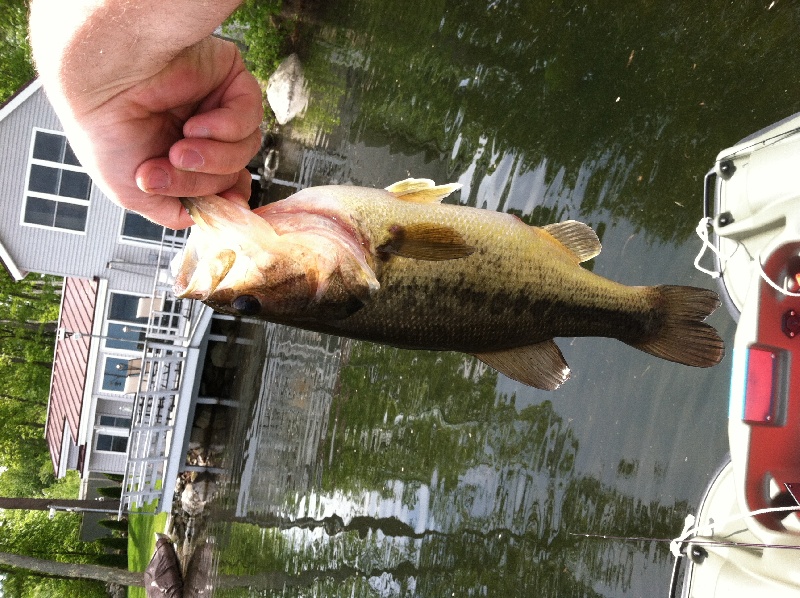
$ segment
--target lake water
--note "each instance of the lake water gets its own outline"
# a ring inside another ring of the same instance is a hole
[[[573,378],[550,394],[515,383],[463,355],[404,351],[265,324],[244,353],[236,384],[242,401],[228,438],[230,478],[211,514],[217,576],[239,589],[218,590],[218,596],[651,596],[666,592],[672,562],[665,542],[593,539],[580,534],[675,538],[727,450],[726,422],[730,358],[711,370],[694,369],[658,360],[610,339],[559,339]],[[559,2],[404,0],[331,0],[300,13],[298,50],[309,78],[311,101],[306,118],[294,125],[278,176],[315,183],[346,183],[382,187],[410,175],[463,183],[460,203],[514,213],[537,225],[574,217],[589,224],[600,234],[604,250],[590,266],[597,273],[628,284],[670,283],[712,287],[714,283],[691,266],[700,244],[692,233],[701,215],[702,180],[717,152],[757,129],[800,110],[800,80],[796,34],[800,27],[800,8],[788,2]],[[723,308],[709,319],[731,343],[734,324]]]

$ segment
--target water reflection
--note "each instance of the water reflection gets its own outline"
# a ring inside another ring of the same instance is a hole
[[[247,518],[252,513],[278,513],[283,511],[286,497],[310,490],[316,482],[318,454],[321,439],[325,436],[330,406],[342,360],[346,355],[340,339],[270,324],[266,326],[263,353],[254,351],[250,358],[251,363],[263,363],[259,378],[252,379],[252,388],[260,390],[254,402],[248,406],[248,416],[238,420],[243,429],[237,432],[245,440],[241,454],[234,457],[233,469],[240,472],[241,479],[233,508],[236,518]]]
[[[726,449],[725,418],[730,358],[712,370],[698,370],[656,360],[609,339],[564,339],[559,343],[574,377],[555,394],[524,387],[461,355],[404,351],[270,326],[243,362],[241,374],[252,380],[230,443],[244,448],[230,460],[232,482],[213,514],[218,576],[220,595],[271,595],[274,589],[287,596],[446,596],[454,595],[649,596],[666,588],[670,565],[663,542],[591,540],[580,533],[655,538],[675,536]],[[462,182],[461,203],[515,213],[534,225],[575,217],[597,228],[605,248],[591,266],[597,273],[627,284],[677,283],[710,286],[690,265],[697,249],[690,236],[700,215],[701,180],[717,151],[756,129],[800,109],[800,80],[794,38],[800,14],[787,2],[766,6],[715,0],[697,6],[655,1],[623,5],[606,0],[580,5],[563,2],[341,0],[307,7],[300,17],[303,45],[299,49],[313,93],[307,116],[284,142],[281,177],[311,182],[384,186],[409,175]],[[720,312],[710,320],[730,342],[734,325]]]
[[[435,595],[534,590],[545,595],[593,595],[597,583],[624,590],[630,588],[636,558],[663,564],[668,553],[650,544],[596,544],[576,534],[593,530],[612,535],[667,538],[679,521],[673,505],[644,504],[574,470],[579,443],[572,430],[548,401],[518,409],[514,398],[495,394],[497,374],[460,355],[409,352],[363,343],[354,343],[345,364],[333,338],[269,325],[266,337],[262,392],[243,420],[248,422],[247,449],[234,471],[236,504],[216,512],[221,583],[234,583],[226,576],[238,574],[237,582],[264,589],[280,584],[312,588],[315,595]],[[636,464],[619,464],[621,476],[634,476]],[[332,396],[333,402],[328,438],[321,439]],[[324,472],[318,481],[312,473],[323,463]]]
[[[348,95],[355,114],[354,129],[360,137],[409,153],[424,151],[430,160],[449,161],[449,171],[458,175],[480,154],[480,174],[491,174],[500,155],[516,154],[529,171],[547,158],[549,181],[562,176],[569,187],[589,184],[583,215],[602,207],[615,218],[627,218],[655,238],[686,240],[696,220],[673,203],[696,197],[699,180],[714,153],[750,132],[796,111],[800,94],[800,76],[792,66],[798,59],[792,36],[800,17],[791,5],[775,3],[770,7],[717,0],[690,7],[670,2],[640,2],[624,5],[608,0],[582,4],[563,2],[532,3],[474,0],[456,3],[352,0],[326,4],[323,20],[334,25],[318,35],[327,42],[347,49],[350,61]],[[585,180],[587,166],[595,176]]]

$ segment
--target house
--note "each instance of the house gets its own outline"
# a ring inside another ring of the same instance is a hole
[[[91,180],[72,151],[39,80],[32,81],[0,108],[0,174],[4,196],[0,202],[0,261],[17,281],[31,271],[65,277],[45,433],[56,473],[62,477],[68,469],[77,469],[82,475],[82,499],[95,497],[97,485],[110,485],[107,474],[123,475],[123,509],[158,501],[160,509],[169,510],[177,473],[185,466],[186,428],[198,399],[198,371],[202,366],[212,314],[199,303],[177,300],[171,295],[167,264],[184,241],[184,231],[170,231],[112,203]]]

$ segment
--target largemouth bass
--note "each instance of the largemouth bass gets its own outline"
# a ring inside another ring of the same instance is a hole
[[[382,190],[348,186],[326,186],[306,188],[288,198],[252,211],[215,196],[183,200],[195,223],[175,278],[175,296],[199,299],[221,312],[257,317],[310,330],[413,349],[448,350],[469,353],[513,379],[541,389],[554,390],[569,377],[569,368],[553,339],[557,337],[598,336],[614,338],[660,358],[692,366],[709,367],[722,360],[724,343],[714,329],[703,321],[720,303],[714,291],[686,286],[629,287],[596,275],[579,265],[600,253],[600,242],[591,228],[577,221],[567,221],[542,227],[529,226],[513,215],[441,203],[459,185],[437,185],[426,179],[407,179]]]

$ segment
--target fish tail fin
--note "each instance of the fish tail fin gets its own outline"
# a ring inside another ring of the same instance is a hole
[[[643,341],[635,342],[625,341],[633,347],[667,360],[696,367],[710,367],[720,362],[724,355],[724,343],[715,329],[704,321],[720,304],[718,296],[714,291],[694,287],[665,285],[653,288],[658,294],[663,321],[656,334]]]

